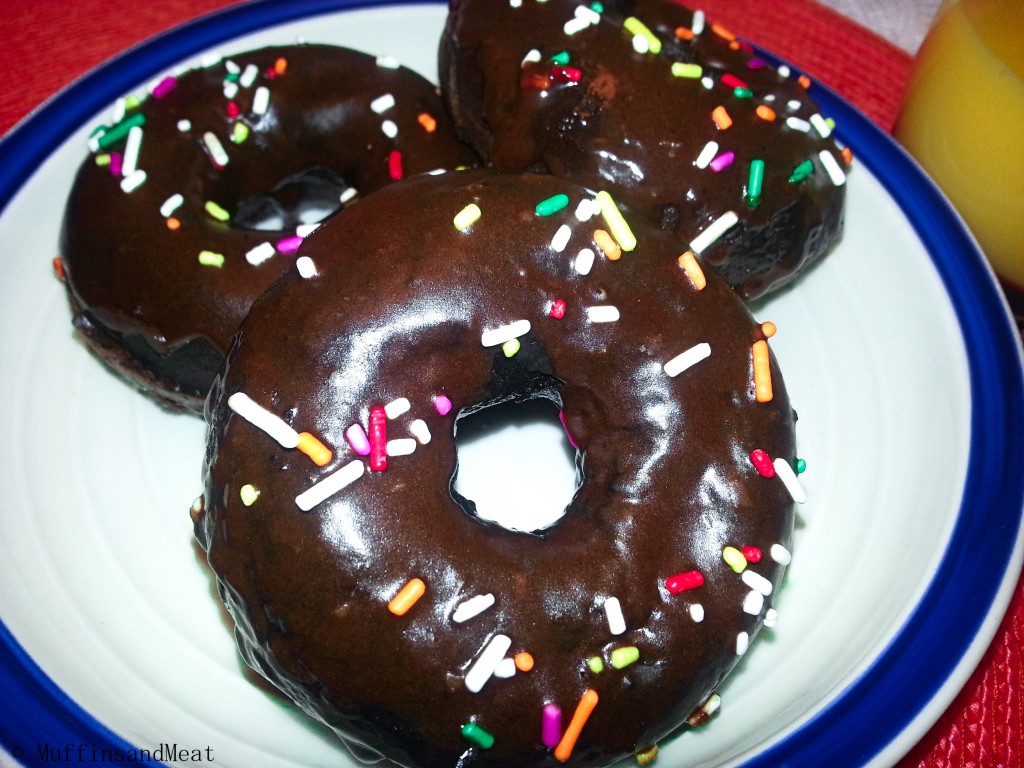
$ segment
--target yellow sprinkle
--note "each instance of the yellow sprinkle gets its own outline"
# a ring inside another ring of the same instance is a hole
[[[637,764],[641,768],[651,765],[655,760],[659,752],[659,748],[656,744],[641,750],[635,751],[635,757]]]
[[[254,504],[261,493],[252,484],[244,484],[239,490],[240,498],[244,505],[248,507]]]
[[[608,232],[602,229],[599,229],[594,232],[593,238],[595,243],[608,260],[615,261],[621,257],[621,249]]]
[[[222,254],[206,250],[204,250],[199,253],[198,259],[199,263],[206,266],[222,267],[226,258]]]
[[[650,53],[655,54],[660,53],[662,45],[660,40],[653,34],[649,28],[638,19],[634,17],[629,17],[624,22],[624,26],[633,36],[640,35],[648,42],[648,49]]]
[[[753,373],[756,398],[758,402],[770,402],[773,398],[769,352],[767,342],[762,339],[753,344],[752,352],[753,356]]]
[[[230,215],[223,207],[212,201],[207,201],[204,206],[205,211],[213,218],[225,222],[230,219]]]
[[[410,580],[388,604],[388,610],[396,616],[402,616],[424,595],[426,586],[424,582],[418,578],[414,578]]]
[[[324,445],[318,438],[308,432],[301,432],[299,435],[298,450],[305,454],[318,466],[323,467],[330,463],[333,457],[331,450]]]
[[[692,251],[687,251],[678,258],[678,262],[685,272],[696,290],[700,291],[705,288],[707,283],[705,274],[703,272]]]
[[[559,743],[552,752],[559,762],[566,762],[570,757],[582,730],[598,702],[598,695],[592,688],[584,692],[571,720]]]
[[[729,115],[724,106],[719,105],[712,112],[712,117],[717,127],[721,130],[727,130],[733,123],[732,119]]]
[[[628,224],[622,215],[610,194],[605,191],[599,191],[594,199],[598,204],[605,222],[611,234],[623,251],[630,252],[636,247],[637,241]]]
[[[701,65],[694,63],[674,62],[671,66],[671,74],[676,77],[695,79],[700,78],[703,73]]]
[[[471,203],[461,210],[453,219],[453,223],[455,227],[459,232],[463,232],[473,225],[482,215],[481,209],[475,203]]]
[[[731,569],[737,573],[741,573],[747,568],[747,561],[741,551],[731,546],[726,546],[722,551],[723,560],[729,565]]]

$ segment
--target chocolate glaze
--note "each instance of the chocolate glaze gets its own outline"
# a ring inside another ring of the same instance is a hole
[[[748,46],[730,40],[707,26],[689,42],[677,38],[676,28],[693,29],[693,11],[668,0],[607,0],[600,22],[569,36],[563,29],[581,3],[576,0],[525,0],[520,7],[480,0],[452,0],[439,55],[442,88],[461,134],[495,167],[548,171],[591,187],[608,189],[621,204],[690,240],[721,214],[734,210],[741,221],[703,256],[746,298],[755,298],[782,286],[828,251],[842,233],[844,187],[832,183],[817,157],[824,150],[840,156],[832,139],[786,127],[787,117],[809,118],[819,110],[800,83],[760,61]],[[660,53],[637,53],[623,22],[630,15],[639,19],[663,42]],[[570,67],[582,73],[578,82],[550,81],[548,88],[524,87],[523,79],[547,78],[552,71],[551,57],[567,51]],[[733,152],[736,160],[719,173],[693,165],[708,141],[718,141],[720,153]],[[751,163],[757,157],[765,162],[764,189],[756,209],[744,202]],[[671,74],[673,62],[698,63],[714,86],[706,88],[700,80]],[[815,171],[799,184],[788,181],[793,169],[808,158],[815,162]],[[716,126],[711,111],[723,105],[734,123],[724,131]],[[738,98],[728,74],[744,82],[754,96]],[[774,109],[777,118],[765,121],[755,113],[762,104]],[[533,48],[540,52],[540,62],[522,64]]]
[[[122,192],[119,179],[89,156],[79,169],[67,206],[60,245],[75,322],[82,338],[107,362],[154,397],[171,406],[199,411],[232,337],[253,300],[294,261],[292,254],[279,252],[255,267],[245,257],[254,246],[292,236],[302,202],[337,200],[347,185],[363,195],[392,181],[389,158],[393,150],[401,153],[401,171],[406,175],[473,163],[474,154],[457,140],[435,87],[411,70],[378,66],[375,57],[347,49],[320,45],[296,45],[246,52],[178,76],[171,92],[146,98],[136,112],[145,116],[138,167],[146,172],[146,181],[131,193]],[[202,141],[206,132],[215,135],[230,158],[227,165],[219,169]],[[269,208],[281,214],[277,232],[250,229]],[[171,215],[181,226],[173,231],[160,207],[176,193],[185,200]],[[203,266],[197,259],[202,250],[224,255],[223,267]],[[391,93],[395,105],[378,115],[370,106],[374,98]],[[267,88],[270,104],[263,115],[253,109],[258,89]],[[232,216],[229,222],[218,221],[204,207],[210,200]],[[417,120],[422,112],[436,119],[436,129],[429,133]],[[394,139],[382,132],[383,120],[392,120],[398,131]],[[232,141],[236,124],[249,129],[243,142]],[[252,83],[245,72],[252,66],[258,74]],[[124,139],[108,150],[124,152]],[[224,92],[232,80],[238,93]]]
[[[224,374],[211,392],[203,512],[195,516],[195,530],[238,626],[237,637],[244,658],[302,706],[343,735],[406,766],[558,766],[541,739],[541,712],[547,702],[562,708],[564,729],[587,688],[600,696],[567,765],[603,766],[663,739],[700,706],[737,662],[737,633],[756,635],[775,594],[753,616],[740,609],[751,588],[723,560],[723,547],[759,547],[764,558],[748,567],[778,587],[784,568],[768,554],[774,544],[790,547],[794,503],[779,479],[760,476],[748,456],[755,447],[792,462],[795,418],[773,357],[773,400],[755,401],[751,347],[763,332],[725,282],[709,271],[707,286],[699,292],[676,262],[683,246],[673,234],[633,222],[639,245],[616,262],[599,255],[589,275],[579,274],[572,265],[602,219],[580,222],[573,211],[591,192],[556,177],[471,170],[410,180],[384,189],[344,210],[304,241],[302,252],[319,267],[316,278],[288,275],[257,301],[235,340]],[[546,530],[520,534],[483,521],[453,496],[456,417],[499,402],[546,397],[561,405],[583,479],[563,518]],[[410,437],[413,420],[423,419],[432,438],[409,455],[388,457],[386,471],[365,473],[309,511],[300,510],[295,497],[340,468],[365,461],[346,443],[345,432],[355,422],[367,428],[371,410],[404,396],[411,409],[386,422],[387,440]],[[330,464],[318,468],[302,451],[285,449],[227,405],[241,391],[301,432],[308,431],[334,451]],[[465,674],[491,638],[502,632],[512,640],[508,657],[525,650],[537,661],[534,670],[488,681],[477,694],[465,687]],[[482,344],[482,333],[526,318],[532,324],[514,357]],[[414,577],[425,581],[426,593],[404,616],[391,615],[387,603]],[[702,341],[710,344],[711,355],[672,379],[663,363]],[[466,598],[491,593],[495,606],[460,625],[451,616]],[[670,595],[665,579],[699,569],[706,583],[693,591]],[[612,595],[620,600],[628,630],[613,637],[602,606]],[[470,745],[459,733],[469,721],[495,736],[490,750]],[[568,207],[548,217],[535,214],[534,205],[560,192],[570,196]],[[635,645],[640,660],[622,670],[609,666],[611,650]],[[453,227],[453,217],[473,202],[483,215],[463,233]],[[621,310],[616,322],[590,322],[586,308],[605,304]],[[563,224],[572,230],[563,252],[552,247],[551,239]],[[245,483],[259,494],[249,507],[239,497]],[[567,302],[563,319],[548,314],[557,299]],[[605,671],[592,673],[586,660],[603,656]],[[445,416],[434,405],[441,394],[454,405]],[[698,602],[706,613],[700,624],[689,613]]]

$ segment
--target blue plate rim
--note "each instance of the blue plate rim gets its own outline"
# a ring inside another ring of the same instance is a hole
[[[748,768],[864,763],[892,754],[899,738],[916,731],[915,742],[933,722],[922,715],[940,702],[943,710],[971,673],[993,636],[1016,583],[1023,557],[1024,476],[1012,460],[1024,453],[1024,372],[1019,338],[993,274],[958,215],[923,172],[893,140],[832,90],[817,82],[811,87],[824,113],[837,119],[837,137],[857,151],[858,160],[878,178],[921,238],[945,286],[967,346],[971,401],[971,440],[964,494],[954,530],[936,573],[912,615],[870,667],[807,722],[743,764]],[[73,131],[148,74],[154,75],[208,47],[251,32],[318,14],[397,5],[438,4],[437,0],[257,0],[200,17],[130,49],[71,84],[18,124],[0,143],[0,213],[41,163]],[[86,744],[126,755],[137,749],[74,702],[38,667],[0,620],[0,727],[0,746],[29,766],[61,763],[60,756],[40,754],[36,745]],[[974,525],[981,510],[986,524]]]

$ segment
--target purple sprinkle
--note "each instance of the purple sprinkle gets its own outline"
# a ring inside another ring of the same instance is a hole
[[[444,395],[439,395],[434,397],[434,404],[438,413],[443,416],[448,414],[452,408],[452,403],[448,397]]]
[[[345,432],[346,439],[357,454],[362,456],[369,455],[371,448],[367,435],[360,424],[354,422]]]
[[[715,172],[719,172],[731,165],[735,157],[733,151],[729,151],[719,155],[711,161],[710,166]]]
[[[748,61],[748,67],[751,69],[760,69],[765,67],[766,63],[763,59],[757,58],[753,58]]]
[[[543,707],[542,724],[542,743],[549,748],[554,748],[559,744],[561,737],[561,723],[562,717],[560,708],[556,705],[552,704],[548,704]]]
[[[118,177],[122,176],[123,164],[123,154],[116,152],[111,152],[110,157],[109,170],[112,176]]]
[[[176,85],[176,78],[173,76],[167,76],[154,86],[151,94],[158,99],[162,98],[171,92]]]
[[[279,240],[276,244],[276,249],[281,253],[293,253],[297,251],[303,241],[303,238],[299,236],[293,236]]]

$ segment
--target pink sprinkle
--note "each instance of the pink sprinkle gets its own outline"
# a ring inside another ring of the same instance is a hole
[[[694,570],[678,574],[667,579],[665,585],[670,594],[677,594],[700,587],[704,584],[704,576],[698,571]]]
[[[748,67],[751,69],[760,69],[765,67],[766,63],[763,59],[759,58],[753,58],[748,61]]]
[[[448,414],[452,408],[452,402],[446,395],[438,395],[433,398],[435,407],[438,413],[443,416]]]
[[[370,444],[367,436],[361,425],[357,423],[353,423],[345,432],[346,438],[350,445],[357,454],[363,456],[369,455],[370,451]]]
[[[715,172],[719,172],[731,165],[734,160],[734,153],[731,151],[727,151],[719,155],[711,161],[710,166]]]
[[[369,428],[368,439],[370,447],[369,460],[369,468],[374,471],[383,471],[387,469],[386,436],[386,425],[387,417],[384,407],[377,406],[371,409],[369,417]]]
[[[742,80],[730,73],[724,73],[721,78],[722,83],[732,89],[739,88],[748,88],[748,85]]]
[[[561,728],[562,716],[560,708],[556,705],[552,704],[548,704],[543,707],[541,740],[544,745],[549,748],[553,748],[557,746],[561,739]]]
[[[152,94],[154,97],[159,99],[164,97],[172,91],[176,85],[176,78],[173,76],[167,76],[153,87]]]
[[[388,164],[389,176],[394,182],[403,178],[402,157],[401,152],[397,150],[392,150],[389,155],[388,160]]]
[[[573,448],[578,450],[579,447],[574,440],[569,430],[565,420],[564,411],[560,410],[559,413],[559,419],[562,424],[565,431],[566,436],[570,444]]]
[[[299,236],[292,236],[278,241],[275,246],[278,251],[282,253],[293,253],[297,251],[303,241],[303,238]]]
[[[112,176],[119,177],[122,175],[123,163],[123,154],[116,152],[111,152],[110,157],[109,170]]]

